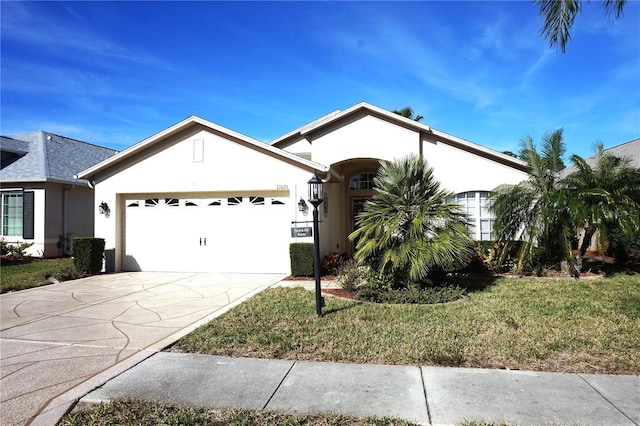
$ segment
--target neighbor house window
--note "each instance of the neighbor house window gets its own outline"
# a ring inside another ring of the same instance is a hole
[[[18,236],[22,237],[23,233],[23,193],[17,193],[15,194],[2,194],[2,236]]]
[[[468,192],[457,194],[449,202],[455,202],[460,205],[462,211],[466,213],[468,217],[467,226],[470,236],[476,240],[492,240],[495,238],[494,233],[495,217],[490,210],[491,203],[488,197],[489,193],[479,191],[475,192]]]

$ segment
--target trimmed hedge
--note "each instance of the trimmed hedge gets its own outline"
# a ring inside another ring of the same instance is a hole
[[[101,272],[105,244],[105,240],[101,238],[83,237],[75,237],[73,241],[72,251],[74,259],[74,265],[77,270],[82,273],[95,274]]]
[[[314,276],[314,247],[313,243],[290,243],[290,250],[291,272],[293,276]]]

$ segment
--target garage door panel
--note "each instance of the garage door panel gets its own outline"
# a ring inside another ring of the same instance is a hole
[[[177,195],[172,198],[139,200],[128,200],[126,204],[125,239],[125,255],[123,261],[123,270],[223,272],[287,272],[289,268],[287,207],[284,200],[258,196],[244,196],[220,198],[188,198]]]

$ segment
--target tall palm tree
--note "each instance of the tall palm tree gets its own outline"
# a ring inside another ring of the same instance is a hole
[[[551,264],[564,260],[568,260],[573,273],[577,273],[572,257],[571,244],[573,233],[568,205],[570,201],[567,192],[561,190],[559,183],[561,170],[565,168],[562,158],[566,149],[563,139],[563,128],[543,135],[540,153],[530,136],[522,140],[521,158],[528,164],[529,178],[515,185],[502,185],[493,190],[491,197],[493,201],[492,208],[496,216],[496,232],[499,240],[507,242],[517,239],[524,240],[517,266],[521,268],[525,258],[545,264]]]
[[[539,14],[543,19],[544,23],[540,31],[548,41],[551,47],[558,47],[564,53],[566,48],[566,44],[571,39],[570,30],[573,25],[577,15],[582,9],[582,0],[535,0],[539,7]],[[607,15],[613,15],[617,20],[622,16],[624,7],[626,0],[604,0],[603,6]]]
[[[399,110],[393,110],[392,112],[394,113],[413,120],[419,122],[424,118],[422,115],[415,115],[414,117],[414,112],[412,108],[407,106]]]
[[[456,204],[446,202],[454,195],[440,187],[440,183],[433,177],[433,171],[421,156],[410,156],[394,162],[382,161],[377,175],[374,179],[375,191],[372,200],[365,202],[364,210],[358,217],[358,229],[348,237],[356,242],[355,259],[359,262],[372,265],[378,272],[408,277],[411,281],[420,281],[426,279],[431,272],[466,266],[472,253],[471,242],[465,226],[465,217]]]
[[[620,158],[604,151],[602,142],[596,142],[594,146],[595,150],[595,163],[593,167],[584,159],[577,155],[573,155],[571,159],[575,166],[575,170],[563,179],[563,184],[576,202],[572,204],[572,213],[577,223],[584,228],[584,235],[580,250],[580,255],[584,256],[594,234],[599,231],[598,247],[602,254],[608,245],[608,235],[613,228],[618,229],[624,234],[630,235],[640,229],[640,169],[634,168],[629,158]]]

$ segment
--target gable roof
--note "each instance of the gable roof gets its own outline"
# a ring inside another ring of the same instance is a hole
[[[0,170],[0,182],[43,182],[50,181],[64,183],[87,185],[87,181],[74,177],[78,172],[116,154],[115,150],[47,132],[37,131],[14,137],[0,137],[0,149],[2,153],[2,166]]]
[[[435,137],[438,141],[497,161],[520,170],[526,170],[526,163],[511,156],[435,129],[428,125],[386,110],[364,102],[361,102],[343,111],[335,111],[309,123],[272,141],[271,145],[281,148],[301,137],[309,137],[315,132],[321,131],[332,125],[351,116],[364,113],[417,132],[430,135],[431,139]]]
[[[185,130],[193,126],[201,126],[214,133],[222,134],[229,140],[247,145],[254,149],[292,162],[300,167],[325,173],[329,173],[329,168],[318,163],[298,157],[285,151],[216,124],[196,116],[190,116],[184,120],[150,137],[103,161],[78,173],[78,178],[89,179],[98,173],[116,165],[129,158],[165,140],[169,137]]]

